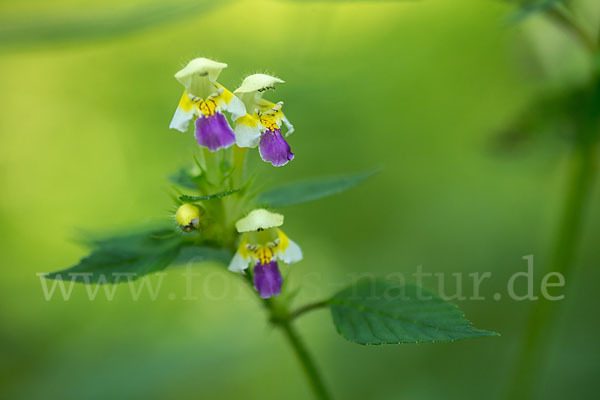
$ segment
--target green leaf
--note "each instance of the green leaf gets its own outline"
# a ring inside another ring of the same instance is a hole
[[[164,269],[176,260],[181,248],[181,235],[173,229],[169,228],[155,229],[119,235],[110,237],[86,239],[85,242],[93,248],[92,252],[73,267],[46,275],[50,279],[73,280],[88,283],[114,283],[137,279],[144,275]]]
[[[517,24],[530,17],[535,14],[543,13],[557,6],[562,3],[566,2],[568,0],[531,0],[527,1],[522,1],[520,5],[518,10],[508,16],[508,24]]]
[[[541,145],[547,146],[553,138],[570,141],[576,138],[579,124],[587,117],[587,109],[596,109],[595,103],[595,88],[577,87],[566,90],[552,91],[539,96],[533,103],[526,107],[494,137],[492,143],[496,150],[504,151],[513,150],[527,144],[537,148]]]
[[[477,329],[472,327],[469,321],[464,318],[464,314],[454,305],[414,285],[401,285],[379,280],[363,280],[339,292],[329,300],[333,321],[339,334],[350,341],[362,344],[392,344],[405,343],[448,342],[462,339],[498,335],[497,333]]]
[[[216,199],[231,195],[237,192],[239,192],[239,189],[233,189],[235,190],[231,190],[219,193],[203,196],[197,196],[183,195],[179,197],[180,200],[187,203],[191,202],[195,202],[205,200]]]
[[[184,167],[178,171],[168,176],[168,180],[172,183],[179,186],[189,189],[198,189],[197,185],[195,181],[195,177],[190,174]]]
[[[224,265],[228,265],[233,255],[228,250],[209,247],[203,247],[191,246],[182,248],[177,258],[173,263],[174,264],[182,265],[190,263],[201,262],[213,262]]]
[[[278,207],[304,203],[337,194],[347,190],[357,185],[375,174],[379,170],[371,170],[362,173],[337,177],[328,177],[299,182],[290,184],[261,193],[258,197],[258,202],[264,206]]]
[[[144,4],[134,7],[127,7],[117,12],[115,7],[93,10],[88,9],[85,13],[77,14],[59,11],[53,15],[28,15],[18,18],[13,17],[0,19],[0,48],[4,49],[11,46],[30,46],[53,45],[88,41],[115,37],[150,29],[154,29],[163,25],[194,17],[207,12],[225,3],[225,1],[191,0],[185,0],[176,2],[168,1],[151,4]]]

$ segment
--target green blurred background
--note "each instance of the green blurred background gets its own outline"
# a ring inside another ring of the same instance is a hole
[[[78,230],[109,231],[168,216],[171,203],[166,175],[189,163],[197,147],[192,135],[167,130],[182,89],[172,76],[190,58],[203,56],[229,63],[219,82],[234,90],[247,73],[271,72],[288,82],[266,97],[283,101],[297,132],[289,140],[297,158],[283,169],[268,168],[254,151],[252,163],[272,184],[325,174],[350,173],[381,165],[384,172],[344,195],[286,209],[286,233],[302,246],[306,260],[293,267],[290,278],[295,285],[310,282],[297,304],[329,295],[359,272],[412,274],[419,264],[428,272],[492,272],[493,277],[481,286],[485,301],[457,301],[476,327],[500,332],[503,336],[448,344],[381,346],[358,346],[338,337],[325,310],[304,317],[297,323],[334,393],[338,399],[425,399],[500,398],[512,371],[530,302],[491,298],[496,291],[505,294],[509,275],[527,268],[522,256],[534,254],[536,291],[546,268],[564,194],[569,151],[568,141],[548,135],[528,140],[518,146],[499,149],[497,138],[531,104],[551,90],[576,85],[590,72],[577,45],[538,16],[513,26],[506,23],[515,5],[483,0],[427,0],[411,2],[197,1],[36,0],[0,3],[0,187],[0,267],[0,397],[14,399],[116,399],[213,398],[307,399],[311,396],[300,369],[281,335],[267,326],[263,312],[238,279],[214,265],[198,265],[194,289],[199,301],[182,301],[186,286],[179,269],[170,269],[156,302],[145,296],[134,302],[126,285],[118,288],[114,300],[88,300],[84,286],[76,286],[70,301],[44,299],[37,272],[50,272],[74,264],[86,251],[74,242]],[[576,267],[550,339],[538,389],[540,399],[596,398],[599,355],[597,301],[600,219],[600,194],[596,187],[585,222]],[[581,13],[590,24],[599,21],[597,9]],[[424,284],[437,292],[435,279]]]

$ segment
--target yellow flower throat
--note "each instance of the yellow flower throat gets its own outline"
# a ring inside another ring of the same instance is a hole
[[[271,131],[276,131],[274,130],[280,129],[278,123],[282,117],[282,111],[277,109],[273,109],[260,114],[259,116],[261,124],[267,129]]]
[[[215,101],[211,99],[207,99],[206,101],[199,100],[198,105],[198,107],[201,113],[206,116],[210,116],[214,115],[216,108],[216,103]]]
[[[275,256],[279,253],[285,251],[289,244],[289,239],[280,229],[273,228],[266,231],[254,232],[250,232],[244,235],[240,244],[239,249],[240,254],[245,258],[251,258],[258,261],[262,264],[270,263]]]

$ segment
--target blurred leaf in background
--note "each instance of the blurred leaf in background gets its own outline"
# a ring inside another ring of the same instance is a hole
[[[3,17],[0,21],[0,48],[10,49],[56,45],[117,37],[139,32],[143,30],[154,29],[168,23],[182,23],[189,19],[210,11],[214,8],[226,4],[227,0],[212,1],[208,0],[179,0],[178,1],[143,3],[135,4],[119,3],[101,8],[96,6],[97,10],[92,11],[87,7],[77,12],[67,10],[63,13],[59,13],[54,10],[43,15],[36,10],[30,15],[17,15],[10,18]]]

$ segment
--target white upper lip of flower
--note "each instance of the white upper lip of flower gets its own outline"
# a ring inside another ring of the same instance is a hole
[[[284,83],[284,81],[276,77],[271,76],[266,74],[254,74],[245,78],[240,87],[233,92],[236,93],[250,93],[267,89],[272,87],[276,83]]]
[[[265,209],[255,209],[249,213],[246,217],[237,221],[235,226],[239,233],[254,231],[261,229],[267,229],[280,226],[283,224],[284,218],[282,214],[272,213]]]
[[[182,69],[175,74],[175,77],[184,87],[189,88],[191,85],[193,76],[198,75],[207,75],[211,82],[215,82],[222,70],[227,67],[227,64],[204,58],[197,58],[192,60]]]

